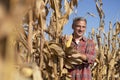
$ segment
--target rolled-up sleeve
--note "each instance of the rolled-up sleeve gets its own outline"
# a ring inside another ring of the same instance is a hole
[[[95,61],[96,54],[95,45],[93,41],[94,40],[88,40],[87,42],[86,49],[86,53],[87,61],[90,65],[91,64]]]

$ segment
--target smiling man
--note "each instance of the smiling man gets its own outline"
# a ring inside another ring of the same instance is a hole
[[[76,54],[72,54],[72,57],[79,58],[84,62],[81,64],[74,65],[74,68],[69,70],[68,70],[71,76],[72,76],[71,79],[72,80],[92,80],[91,74],[90,65],[91,64],[95,61],[95,46],[93,42],[93,40],[88,39],[83,36],[85,32],[87,27],[85,26],[87,26],[87,22],[85,18],[81,17],[78,17],[74,19],[73,22],[72,26],[73,32],[73,37],[71,45],[75,49],[80,53]]]

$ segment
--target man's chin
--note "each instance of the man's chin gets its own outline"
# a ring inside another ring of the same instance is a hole
[[[83,36],[83,33],[78,33],[79,36]]]
[[[78,34],[79,37],[83,36],[83,34]]]

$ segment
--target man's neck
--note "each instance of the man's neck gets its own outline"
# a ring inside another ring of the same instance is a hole
[[[75,35],[74,34],[74,39],[77,41],[81,40],[83,37],[84,36],[79,36],[79,37]]]
[[[78,44],[83,37],[82,36],[80,37],[74,35],[74,39],[76,44]]]

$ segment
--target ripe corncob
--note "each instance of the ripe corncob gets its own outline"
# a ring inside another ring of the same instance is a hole
[[[65,47],[70,47],[72,40],[73,36],[71,35],[70,34],[68,41],[66,41],[65,45],[67,46]]]

